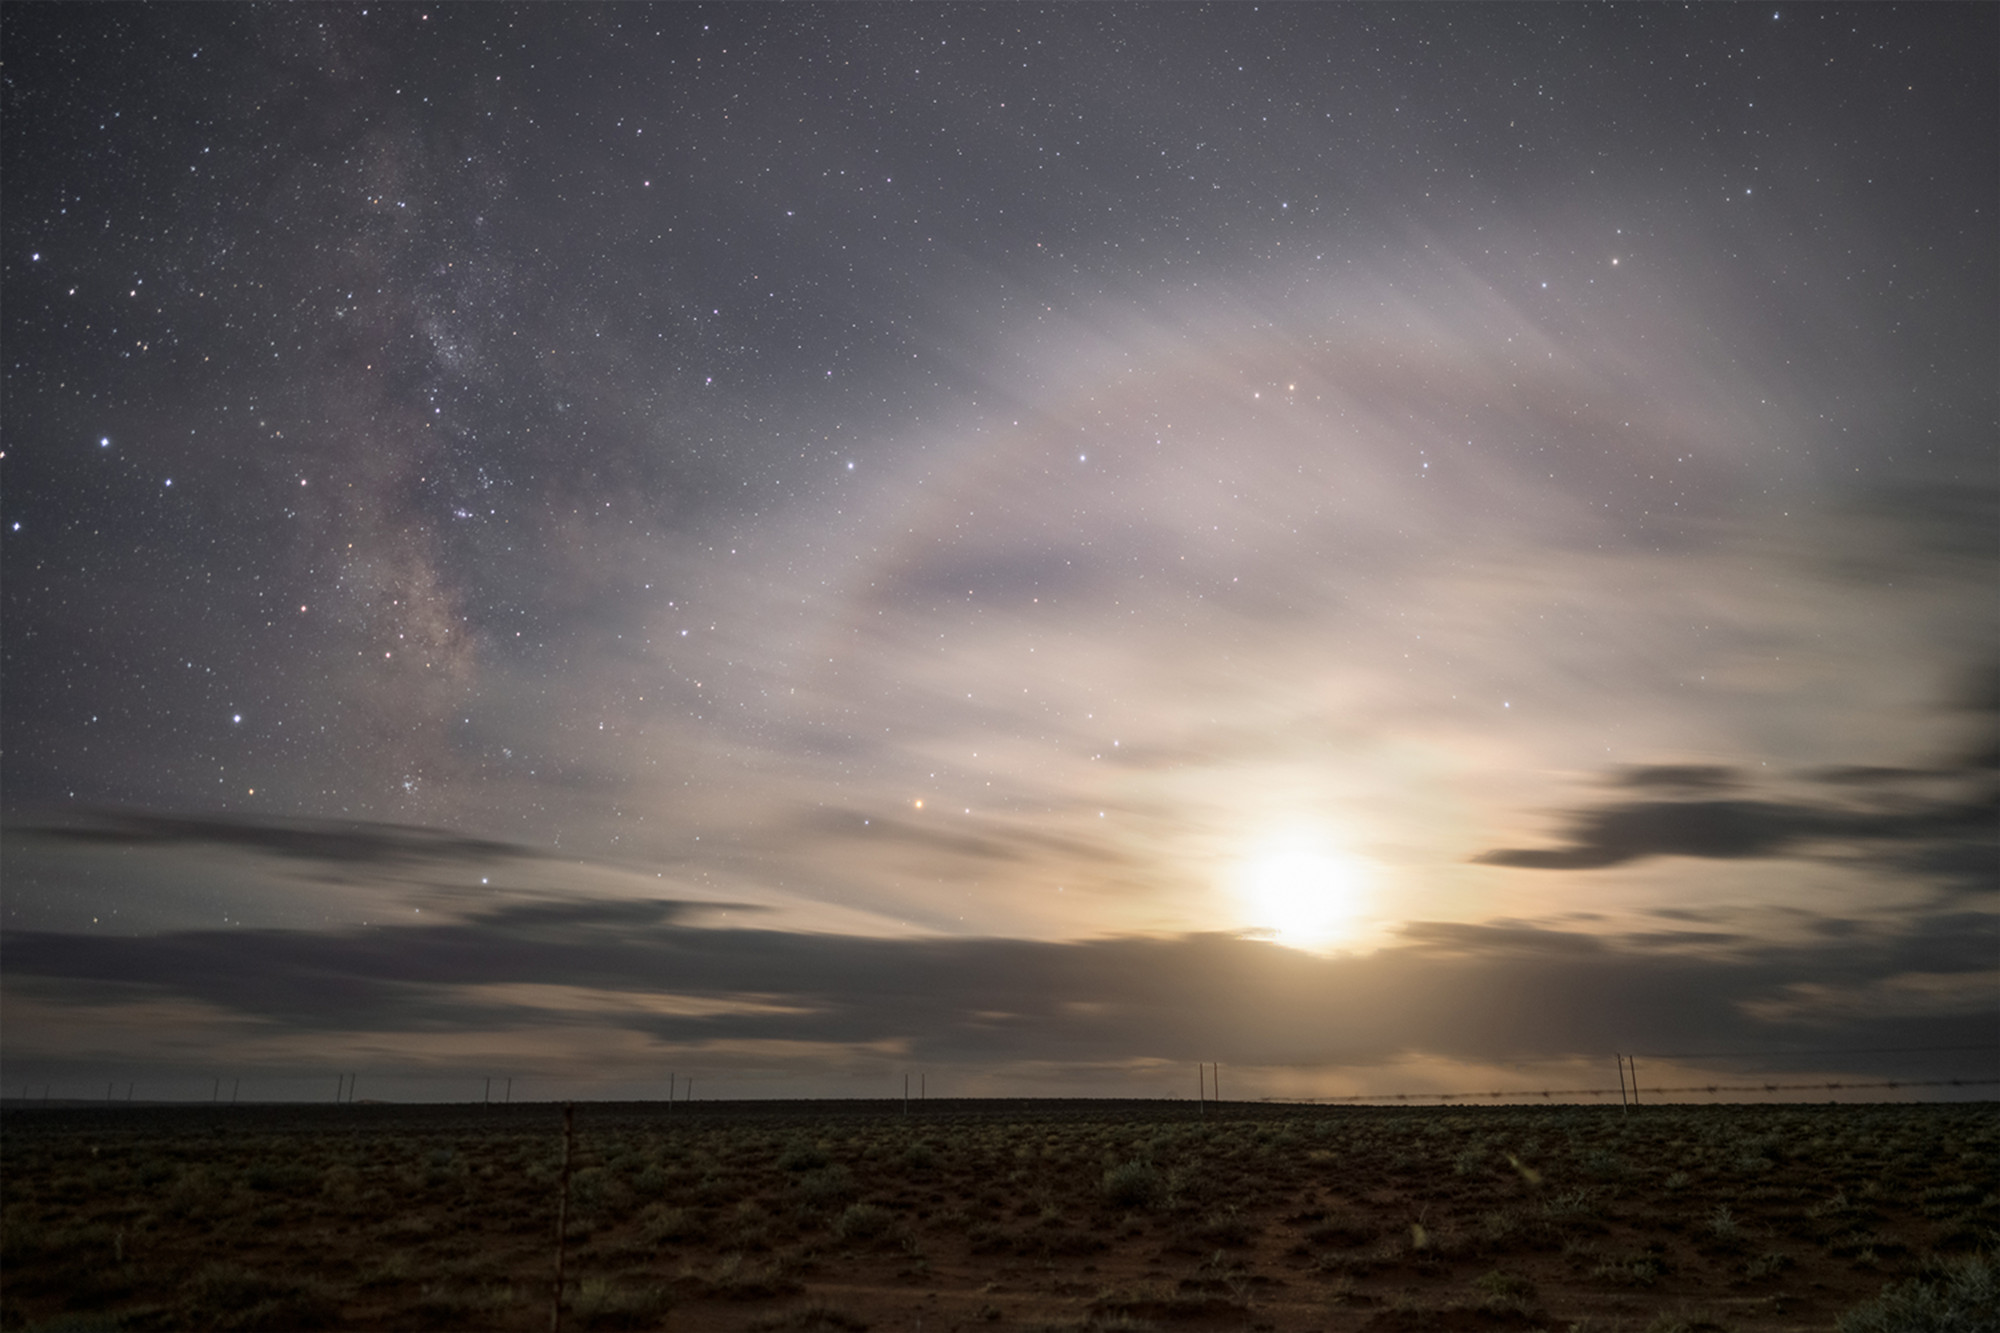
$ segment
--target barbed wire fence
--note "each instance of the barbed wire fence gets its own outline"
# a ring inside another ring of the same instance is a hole
[[[1892,1093],[1955,1092],[2000,1087],[2000,1077],[1858,1078],[1747,1074],[1640,1084],[1636,1061],[1798,1061],[1803,1059],[1990,1054],[2000,1060],[2000,1042],[1962,1045],[1615,1054],[1620,1086],[1509,1088],[1481,1090],[1423,1089],[1316,1095],[1251,1094],[1237,1102],[1274,1105],[1449,1105],[1601,1102],[1616,1095],[1627,1105],[1644,1105],[1644,1098],[1677,1098],[1682,1106],[1693,1098],[1756,1098],[1799,1093]],[[372,1077],[385,1086],[380,1102],[411,1104],[484,1104],[492,1107],[578,1100],[575,1088],[556,1076],[525,1078],[534,1090],[526,1099],[515,1096],[516,1076],[427,1075],[385,1071]],[[18,1095],[0,1094],[0,1102],[13,1107],[133,1104],[136,1080],[106,1082],[101,1097],[93,1084],[55,1093],[56,1083],[41,1078],[12,1084]],[[193,1077],[166,1080],[176,1086],[136,1099],[141,1105],[236,1104],[243,1080],[233,1075],[200,1075],[203,1095],[192,1090]],[[694,1101],[694,1076],[677,1070],[668,1074],[663,1097],[608,1090],[602,1101],[661,1103],[667,1109]],[[1221,1064],[1202,1064],[1197,1084],[1202,1105],[1221,1107]],[[331,1074],[334,1104],[379,1104],[375,1098],[355,1097],[361,1073]],[[324,1093],[301,1095],[300,1077],[282,1079],[298,1091],[255,1099],[258,1104],[303,1104],[327,1100]],[[709,1098],[724,1100],[773,1100],[768,1092],[732,1099],[727,1078],[719,1092],[711,1082]],[[470,1096],[426,1095],[419,1089],[426,1084],[466,1088]],[[927,1078],[913,1070],[904,1076],[902,1103],[907,1107],[912,1077],[927,1089]],[[774,1100],[857,1100],[852,1094],[828,1098],[794,1094]],[[1049,1087],[1043,1099],[1068,1100],[1077,1096]],[[1086,1097],[1125,1101],[1130,1097],[1101,1091]],[[882,1098],[863,1096],[858,1101],[898,1100],[893,1089]],[[969,1100],[994,1100],[991,1092]]]
[[[1970,1079],[1800,1082],[1792,1083],[1668,1085],[1628,1088],[1577,1088],[1472,1092],[1435,1091],[1356,1094],[1329,1096],[1259,1098],[1261,1102],[1305,1105],[1432,1101],[1465,1103],[1483,1100],[1561,1100],[1623,1096],[1630,1092],[1657,1095],[1747,1093],[1770,1093],[1800,1091],[1886,1090],[1932,1088],[1965,1088],[2000,1085],[2000,1078]]]
[[[1378,1092],[1327,1096],[1265,1097],[1263,1101],[1288,1104],[1451,1103],[1595,1100],[1617,1096],[1625,1105],[1642,1105],[1641,1096],[1680,1097],[1806,1092],[1895,1091],[1919,1089],[1958,1089],[2000,1086],[2000,1077],[1868,1079],[1841,1078],[1786,1081],[1783,1075],[1754,1081],[1711,1080],[1642,1086],[1636,1072],[1639,1055],[1613,1054],[1620,1081],[1617,1087],[1510,1089],[1482,1091],[1434,1090],[1384,1093]],[[1800,1048],[1758,1051],[1642,1052],[1648,1061],[1672,1062],[1693,1060],[1716,1061],[1839,1058],[1870,1056],[1963,1055],[1975,1052],[2000,1053],[2000,1043],[1854,1048]]]

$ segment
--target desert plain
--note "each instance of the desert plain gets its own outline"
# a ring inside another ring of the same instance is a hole
[[[1649,1106],[1344,1107],[1144,1101],[927,1101],[908,1109],[893,1101],[578,1104],[567,1143],[560,1105],[16,1106],[4,1112],[0,1325],[7,1329],[550,1329],[560,1238],[562,1329],[787,1330],[1535,1330],[1678,1333],[1910,1327],[1908,1309],[1989,1295],[2000,1228],[2000,1108],[1991,1103]]]

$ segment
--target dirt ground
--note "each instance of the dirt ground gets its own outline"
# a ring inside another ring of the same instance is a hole
[[[1893,1284],[1992,1256],[2000,1239],[2000,1107],[1990,1104],[1662,1107],[1338,1108],[1138,1102],[929,1102],[925,1103],[732,1103],[578,1106],[569,1175],[562,1325],[565,1329],[1113,1329],[1682,1331],[1825,1329]],[[4,1113],[0,1325],[8,1329],[548,1329],[565,1154],[560,1107],[363,1106],[13,1109]]]

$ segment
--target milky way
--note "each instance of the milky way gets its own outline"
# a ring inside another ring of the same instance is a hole
[[[1178,1089],[1185,1062],[1234,1062],[1246,1094],[1449,1088],[1581,1071],[1613,1050],[1741,1053],[1732,1068],[1911,1077],[1995,1072],[1995,357],[2000,341],[1993,9],[1437,7],[67,6],[9,7],[4,138],[6,1030],[10,1078],[152,1078],[162,1094],[229,1067],[277,1097],[341,1063],[412,1096],[454,1096],[488,1073],[644,1093],[664,1068],[704,1068],[718,1093],[871,1091],[920,1066],[963,1088]]]

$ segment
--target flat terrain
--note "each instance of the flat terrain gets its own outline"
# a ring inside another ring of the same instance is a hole
[[[578,1106],[569,1192],[563,1327],[574,1329],[1538,1329],[1687,1333],[1704,1329],[1819,1329],[1935,1260],[2000,1249],[2000,1108],[1985,1104],[1597,1108],[1332,1108],[1156,1102],[928,1102],[907,1118],[898,1104],[849,1102]],[[564,1145],[560,1107],[362,1106],[13,1109],[4,1113],[0,1323],[6,1328],[547,1329]]]

